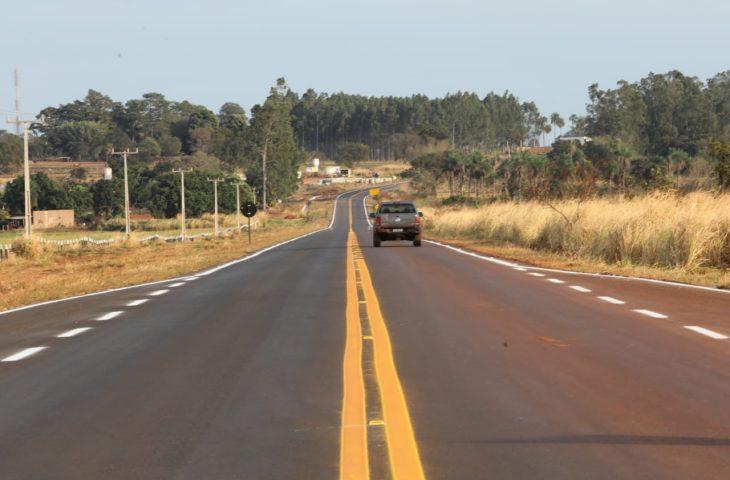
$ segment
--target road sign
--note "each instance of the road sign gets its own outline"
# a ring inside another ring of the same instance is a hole
[[[250,218],[254,216],[257,212],[257,208],[255,204],[252,202],[248,201],[242,206],[241,210],[244,216]]]
[[[241,208],[241,210],[244,216],[247,217],[248,223],[248,239],[250,245],[251,243],[251,219],[257,212],[257,208],[254,202],[246,201]]]
[[[369,195],[372,197],[374,197],[380,194],[381,192],[379,188],[374,188],[369,190]]]

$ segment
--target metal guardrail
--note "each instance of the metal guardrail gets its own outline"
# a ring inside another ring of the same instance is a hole
[[[79,244],[83,246],[91,245],[96,246],[102,246],[114,244],[125,240],[124,236],[98,240],[88,237],[82,237],[74,239],[58,240],[51,240],[38,237],[35,239],[42,243],[55,245],[60,249],[69,246]],[[215,237],[215,233],[201,233],[192,235],[162,236],[158,234],[153,234],[136,240],[141,243],[147,243],[158,240],[170,243],[188,240],[194,240],[202,238],[211,238]],[[0,245],[0,260],[7,259],[12,251],[12,244],[8,245]],[[222,234],[239,230],[236,226],[219,230]],[[250,226],[254,229],[258,228],[259,221],[255,219]],[[248,225],[241,225],[240,231],[248,228]]]

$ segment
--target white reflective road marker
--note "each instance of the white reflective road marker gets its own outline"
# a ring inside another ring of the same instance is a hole
[[[101,316],[96,319],[98,321],[104,321],[112,319],[124,313],[123,311],[113,311],[115,312],[110,312]]]
[[[599,296],[596,298],[598,298],[609,303],[620,305],[625,304],[625,302],[608,296]]]
[[[537,277],[544,277],[545,275],[541,273],[534,272],[530,272],[529,275]]]
[[[570,288],[583,293],[587,293],[591,292],[591,290],[582,286],[572,285]]]
[[[562,280],[557,279],[553,278],[550,278],[546,280],[550,281],[549,282],[557,284],[563,284],[566,283]]]
[[[166,286],[170,288],[175,288],[180,286],[185,285],[185,282],[179,282],[175,283],[172,284]]]
[[[169,292],[169,290],[167,289],[161,289],[163,290],[159,290],[149,293],[148,296],[159,296]]]
[[[660,313],[649,310],[643,309],[635,309],[631,311],[633,311],[653,318],[665,319],[669,317],[668,316]]]
[[[723,340],[730,338],[730,337],[699,326],[686,326],[683,328],[691,330],[714,339]]]
[[[22,360],[35,354],[49,347],[45,346],[38,347],[33,347],[27,348],[10,356],[3,358],[0,362],[13,362]]]
[[[78,328],[70,330],[69,330],[58,335],[57,334],[57,338],[67,338],[75,336],[85,332],[91,329],[91,327],[86,327],[82,328]]]
[[[129,302],[125,305],[131,307],[140,305],[145,303],[150,300],[148,299],[138,299]]]

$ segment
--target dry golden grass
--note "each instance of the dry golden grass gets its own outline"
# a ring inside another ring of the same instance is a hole
[[[494,254],[554,267],[567,266],[577,269],[644,276],[728,287],[730,283],[730,195],[714,195],[703,191],[687,195],[659,194],[632,199],[614,198],[599,198],[581,202],[574,200],[556,202],[551,205],[537,202],[500,203],[474,208],[426,208],[428,236],[447,240],[456,239]]]
[[[134,240],[123,244],[103,247],[77,248],[59,253],[55,249],[34,245],[28,258],[16,257],[0,262],[0,310],[33,303],[184,275],[237,258],[264,247],[327,226],[329,219],[327,213],[331,207],[330,202],[312,207],[306,217],[298,217],[293,219],[269,218],[266,227],[253,231],[253,243],[249,246],[246,232],[240,235],[229,235],[216,239],[179,243],[169,243],[159,242],[141,245]]]

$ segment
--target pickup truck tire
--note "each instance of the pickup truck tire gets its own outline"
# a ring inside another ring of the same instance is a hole
[[[376,247],[380,247],[381,245],[381,240],[378,235],[373,235],[373,246]]]
[[[415,240],[414,239],[413,244],[415,247],[420,247],[421,245],[421,240]]]

